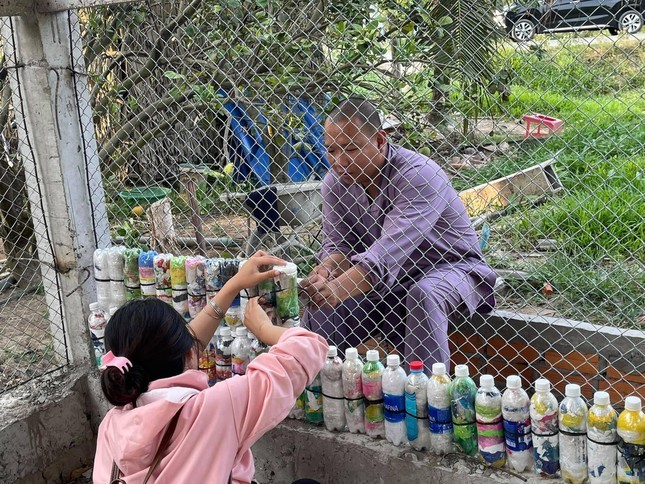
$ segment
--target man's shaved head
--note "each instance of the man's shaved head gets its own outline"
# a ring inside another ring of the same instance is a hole
[[[380,116],[375,106],[369,101],[365,99],[357,97],[351,97],[342,101],[332,110],[327,119],[327,123],[345,123],[351,121],[363,132],[367,135],[371,135],[379,131],[382,125]]]

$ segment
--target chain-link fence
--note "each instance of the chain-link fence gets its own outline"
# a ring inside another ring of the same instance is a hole
[[[0,158],[0,394],[31,379],[62,367],[68,363],[67,346],[63,324],[58,281],[53,262],[53,250],[49,234],[48,222],[44,214],[44,200],[38,190],[43,174],[37,169],[30,138],[18,137],[19,130],[28,132],[24,123],[24,101],[30,94],[20,87],[16,74],[17,64],[13,45],[4,45],[1,73],[2,89],[0,115],[0,139],[2,143],[2,154]],[[12,32],[12,21],[8,18],[1,18],[0,27],[5,32]],[[18,86],[12,101],[12,85]]]
[[[526,387],[543,374],[561,389],[566,382],[581,383],[587,397],[596,389],[611,389],[616,402],[643,388],[643,257],[645,100],[642,89],[645,79],[641,7],[629,1],[540,2],[529,8],[489,2],[212,2],[198,0],[182,2],[140,2],[83,10],[71,22],[81,22],[77,49],[87,70],[91,113],[99,147],[98,159],[105,192],[111,239],[118,244],[153,247],[160,252],[211,257],[245,256],[262,247],[297,263],[313,302],[302,321],[338,345],[396,351],[408,361],[468,363],[472,373],[521,374]],[[593,349],[576,345],[590,334],[603,336]],[[342,101],[350,97],[368,99],[370,104]],[[480,318],[494,304],[498,313]]]

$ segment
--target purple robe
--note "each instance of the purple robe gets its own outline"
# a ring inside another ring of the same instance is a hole
[[[487,312],[494,306],[493,287],[497,276],[484,260],[477,237],[463,204],[444,171],[433,161],[427,157],[395,145],[390,145],[382,174],[379,195],[372,201],[362,186],[357,184],[347,185],[332,170],[327,174],[322,185],[323,205],[323,245],[319,256],[321,260],[333,253],[341,253],[366,271],[374,288],[368,295],[350,299],[335,308],[307,311],[304,321],[309,328],[333,341],[341,349],[359,344],[368,336],[380,333],[404,355],[408,364],[416,359],[423,361],[427,368],[435,361],[444,362],[449,368],[448,323],[452,318],[467,316],[476,311]]]

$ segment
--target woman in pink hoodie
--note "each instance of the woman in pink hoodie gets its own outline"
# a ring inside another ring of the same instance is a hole
[[[259,266],[285,263],[260,251],[213,297],[197,317],[188,325],[170,305],[155,299],[129,302],[113,315],[105,330],[105,344],[112,353],[101,376],[101,385],[106,398],[114,405],[100,425],[92,480],[97,484],[109,484],[115,463],[119,476],[128,484],[143,483],[164,436],[177,414],[176,427],[169,434],[170,440],[148,482],[165,483],[250,483],[255,470],[250,447],[263,435],[286,417],[298,396],[323,367],[328,346],[322,337],[301,328],[284,329],[273,325],[255,299],[249,300],[244,323],[258,338],[272,347],[268,353],[259,356],[249,364],[246,374],[223,381],[209,388],[206,374],[197,370],[198,355],[211,339],[226,310],[240,291],[277,275],[277,271],[260,272]]]

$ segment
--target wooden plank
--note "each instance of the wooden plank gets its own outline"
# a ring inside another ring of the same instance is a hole
[[[497,211],[506,207],[512,202],[524,202],[533,198],[537,198],[560,191],[563,187],[552,165],[555,160],[554,158],[505,177],[494,180],[463,191],[459,194],[470,216],[474,217],[485,213]]]

